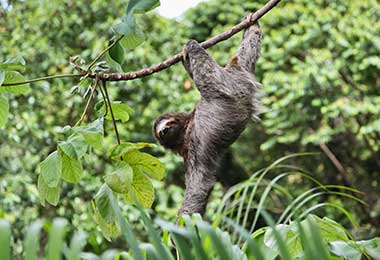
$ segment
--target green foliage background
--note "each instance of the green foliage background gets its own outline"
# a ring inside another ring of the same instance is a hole
[[[261,117],[261,122],[252,123],[231,150],[231,157],[222,170],[249,174],[284,155],[297,152],[315,151],[321,154],[311,157],[298,157],[292,162],[309,170],[324,183],[349,185],[365,192],[364,199],[370,206],[366,209],[332,198],[324,198],[340,203],[351,210],[361,225],[364,236],[369,236],[379,229],[380,203],[379,199],[380,171],[380,44],[380,6],[377,0],[329,1],[314,1],[299,0],[290,2],[286,0],[260,20],[264,36],[261,57],[257,66],[257,78],[263,85],[263,103],[267,110]],[[29,94],[12,98],[10,104],[10,118],[5,128],[0,130],[0,217],[14,222],[17,237],[21,237],[26,224],[39,217],[65,216],[71,220],[73,227],[88,231],[90,244],[96,252],[108,247],[93,221],[89,202],[102,183],[103,174],[109,166],[91,156],[85,158],[85,174],[79,185],[65,184],[61,196],[62,200],[57,207],[40,207],[36,185],[37,181],[36,166],[55,148],[56,142],[63,134],[63,126],[74,124],[79,118],[84,106],[82,96],[70,94],[70,90],[77,82],[68,79],[34,83]],[[86,60],[94,58],[106,45],[112,34],[110,28],[123,17],[125,1],[44,1],[29,0],[25,1],[8,1],[11,5],[0,5],[0,57],[4,59],[21,55],[27,60],[27,78],[72,72],[68,64],[69,56],[79,55]],[[180,50],[190,37],[202,41],[227,29],[241,20],[249,12],[262,6],[267,1],[211,0],[189,10],[179,21],[162,18],[153,12],[139,17],[138,21],[146,33],[146,42],[135,50],[126,53],[126,60],[122,67],[124,71],[136,70],[159,62]],[[170,111],[191,111],[199,97],[195,87],[188,88],[189,79],[181,65],[175,65],[167,70],[138,80],[110,84],[109,91],[114,100],[121,100],[136,110],[128,122],[120,126],[121,138],[128,141],[154,141],[151,133],[152,123],[159,114]],[[183,184],[183,170],[180,158],[158,148],[154,154],[161,156],[168,170],[168,175],[164,184],[156,182],[156,201],[152,210],[162,218],[173,221],[184,191],[175,184]],[[220,64],[225,64],[238,46],[241,37],[237,36],[210,49],[211,53]],[[322,151],[319,145],[327,145],[344,167],[344,173],[340,172]],[[284,186],[300,192],[307,186],[300,177],[288,178]],[[135,209],[125,204],[124,213],[137,229],[141,228]],[[223,190],[218,187],[210,204],[210,218]],[[114,141],[111,128],[107,130],[106,141],[109,146]],[[333,211],[325,210],[320,212],[339,220],[341,216]],[[105,151],[96,155],[107,161]]]

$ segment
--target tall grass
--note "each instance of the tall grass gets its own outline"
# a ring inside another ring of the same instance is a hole
[[[99,255],[83,250],[87,243],[87,236],[82,232],[76,232],[71,239],[65,237],[68,223],[65,219],[59,218],[53,219],[51,225],[45,225],[41,219],[32,223],[26,231],[23,258],[29,260],[46,258],[50,260],[67,259],[158,259],[182,259],[186,260],[199,259],[203,260],[210,259],[321,259],[380,259],[380,238],[376,238],[366,241],[354,241],[348,232],[340,224],[326,217],[322,218],[310,213],[316,208],[333,206],[351,218],[348,212],[339,206],[331,203],[317,203],[302,210],[317,197],[331,194],[349,198],[364,203],[354,195],[359,191],[340,186],[323,185],[301,169],[283,163],[288,159],[298,155],[292,155],[278,160],[270,166],[255,173],[250,179],[231,188],[225,196],[212,224],[203,220],[200,215],[183,216],[177,225],[158,219],[154,221],[146,214],[145,210],[138,206],[141,219],[148,235],[148,241],[139,241],[127,219],[123,215],[112,191],[108,195],[110,209],[116,217],[118,225],[126,243],[123,250],[117,249],[110,249]],[[292,174],[300,174],[317,186],[294,197],[289,191],[280,185],[278,181]],[[0,260],[6,260],[11,259],[11,226],[6,220],[0,220]],[[268,212],[271,198],[280,195],[290,201],[275,219]],[[48,242],[46,248],[40,248],[40,235],[43,229],[48,227]],[[276,177],[270,180],[265,178],[271,171],[276,171]],[[266,226],[258,228],[259,219],[265,220]]]

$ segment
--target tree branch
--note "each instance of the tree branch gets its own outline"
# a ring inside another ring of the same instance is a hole
[[[178,53],[162,62],[147,68],[132,72],[124,73],[107,73],[98,75],[97,73],[90,73],[90,70],[97,61],[123,37],[117,39],[96,57],[87,70],[77,66],[75,68],[80,74],[69,74],[50,76],[28,80],[21,82],[9,83],[5,83],[0,86],[13,86],[45,80],[49,80],[58,78],[73,77],[82,77],[86,76],[103,81],[125,81],[134,79],[144,77],[163,70],[177,63],[182,60],[182,53]],[[246,19],[231,28],[231,29],[213,37],[201,43],[201,46],[206,49],[211,47],[222,41],[229,39],[229,38],[252,25],[263,16],[278,4],[282,0],[269,0],[264,6],[254,13],[249,14]]]
[[[322,143],[319,145],[321,149],[330,160],[339,172],[342,179],[343,179],[344,185],[351,187],[353,187],[352,183],[351,183],[343,166],[340,161],[339,161],[335,155],[329,148],[326,144]]]
[[[247,28],[253,24],[279,3],[282,0],[269,0],[264,6],[254,13],[249,14],[246,19],[231,28],[231,29],[213,37],[201,43],[201,46],[206,49],[211,47],[224,40],[228,39],[237,33]],[[177,63],[182,60],[182,54],[178,53],[173,56],[160,63],[147,68],[132,72],[124,73],[110,73],[99,75],[99,79],[107,81],[125,81],[143,77],[158,72],[167,68]],[[90,75],[92,77],[94,76]]]

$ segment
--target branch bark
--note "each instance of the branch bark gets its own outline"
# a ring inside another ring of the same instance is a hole
[[[344,168],[340,161],[339,161],[335,155],[329,148],[326,144],[321,143],[320,146],[321,149],[334,165],[335,167],[339,172],[342,179],[343,179],[344,185],[351,187],[353,187],[352,184],[347,175],[347,173]]]
[[[213,37],[201,43],[201,46],[206,49],[211,47],[224,40],[228,39],[242,30],[247,28],[253,24],[279,3],[282,0],[269,0],[264,6],[254,13],[249,14],[246,19],[231,28],[231,29]],[[142,69],[137,71],[125,73],[109,73],[98,76],[100,80],[111,81],[125,81],[143,77],[163,70],[177,63],[182,60],[182,53],[178,53],[173,56],[160,63],[154,65],[150,67]],[[91,78],[95,75],[90,75]]]

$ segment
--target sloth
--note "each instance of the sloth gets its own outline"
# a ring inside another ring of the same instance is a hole
[[[190,215],[194,213],[205,214],[208,198],[217,180],[216,175],[218,164],[224,151],[237,139],[246,127],[251,118],[256,119],[260,111],[260,105],[258,99],[261,86],[254,78],[255,66],[260,54],[261,40],[262,36],[260,26],[256,23],[244,31],[240,47],[237,52],[224,67],[219,66],[202,46],[195,40],[188,41],[183,48],[183,65],[187,72],[193,80],[201,95],[201,99],[192,112],[188,113],[183,112],[162,114],[155,122],[153,131],[156,138],[161,145],[183,157],[185,169],[185,196],[178,215]]]

